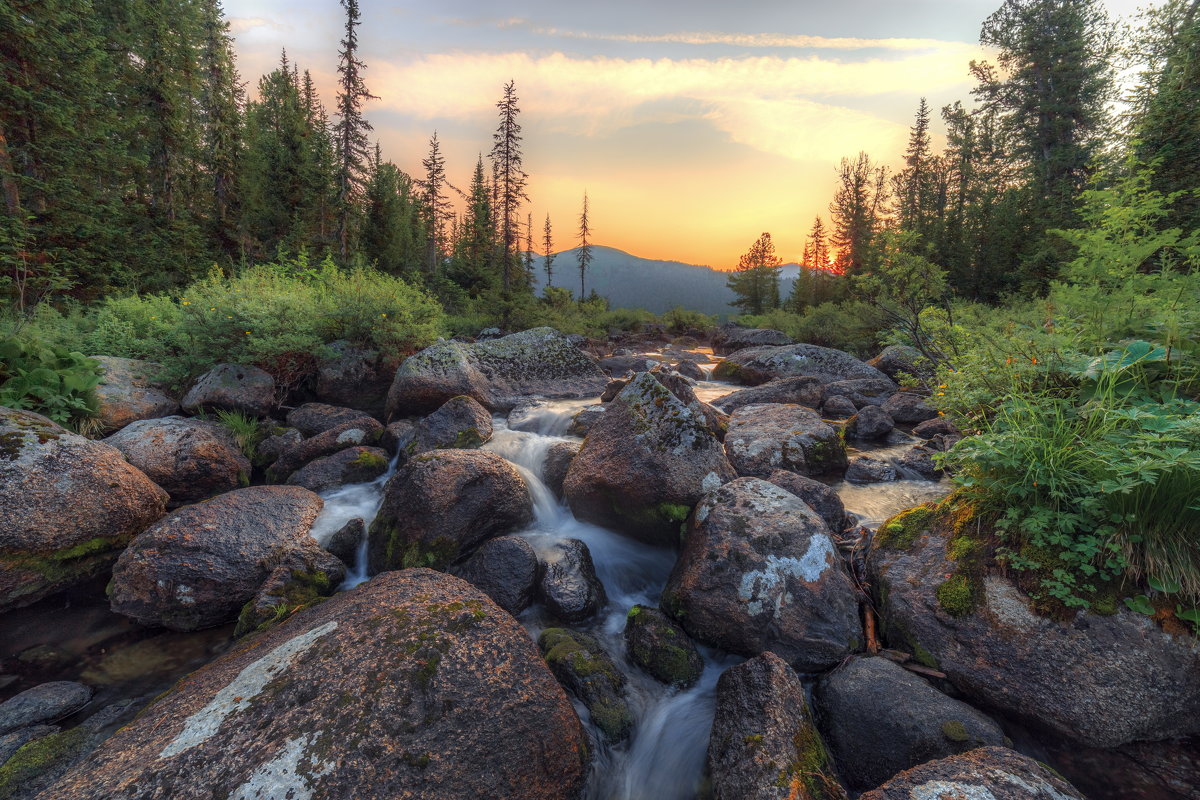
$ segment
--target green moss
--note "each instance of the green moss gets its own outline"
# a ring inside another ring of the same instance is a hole
[[[25,444],[25,438],[21,432],[4,432],[0,434],[0,460],[7,460],[14,461],[20,456]]]
[[[594,654],[567,629],[557,628],[549,628],[542,632],[538,639],[539,648],[543,651],[545,659],[551,666],[557,663],[564,663],[576,677],[583,679],[595,676],[601,676],[609,680],[613,686],[621,685],[623,679],[610,660],[604,657],[603,653]]]
[[[606,737],[613,741],[623,740],[633,726],[634,722],[631,712],[625,704],[620,702],[602,699],[592,702],[588,709],[593,721]]]
[[[874,537],[874,547],[903,550],[910,548],[921,534],[927,531],[934,518],[936,508],[934,504],[929,503],[900,513],[885,521],[879,528]]]
[[[482,445],[484,441],[478,430],[472,427],[459,432],[450,447],[457,449],[467,449],[476,448]]]
[[[753,746],[761,745],[764,738],[762,734],[755,734],[744,737],[744,743]]]
[[[935,594],[942,609],[954,617],[961,617],[971,613],[977,607],[977,594],[974,581],[968,576],[960,573],[953,575],[936,587]]]
[[[641,612],[643,607],[639,605],[635,605],[631,607],[627,613],[627,620],[632,620],[636,618]]]
[[[309,572],[293,572],[291,578],[279,589],[279,594],[269,597],[267,603],[261,605],[258,596],[247,602],[240,612],[234,634],[237,638],[251,632],[258,633],[270,628],[299,611],[322,602],[335,588],[327,573],[318,570]]]
[[[15,796],[45,772],[61,762],[77,755],[86,742],[87,734],[85,729],[78,727],[45,736],[27,743],[17,750],[0,769],[0,800]]]
[[[953,720],[942,724],[941,729],[944,736],[949,740],[955,742],[966,742],[970,737],[964,725],[961,721]]]
[[[386,470],[388,459],[385,457],[369,451],[363,451],[354,459],[350,462],[351,466],[359,468],[375,470]]]
[[[777,774],[776,787],[793,789],[789,796],[809,797],[815,800],[833,800],[840,796],[830,789],[838,783],[826,773],[829,760],[828,754],[820,735],[808,720],[793,737],[794,758]],[[805,793],[801,794],[794,791],[802,787]]]

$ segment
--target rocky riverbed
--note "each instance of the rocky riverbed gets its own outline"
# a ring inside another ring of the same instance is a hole
[[[478,342],[442,342],[404,361],[391,383],[325,376],[310,396],[279,398],[269,375],[248,365],[219,365],[178,400],[141,379],[153,366],[110,358],[102,399],[107,438],[89,441],[30,413],[0,409],[0,798],[699,798],[1194,798],[1200,795],[1200,644],[1124,609],[1061,620],[1038,615],[1018,588],[999,574],[975,575],[960,510],[936,504],[950,489],[935,459],[959,434],[896,377],[917,372],[911,352],[891,347],[870,362],[764,331],[728,328],[676,338],[658,330],[601,343],[539,329]],[[272,433],[248,460],[224,428],[198,416],[223,408],[262,418]],[[338,375],[376,375],[369,366],[349,364]]]

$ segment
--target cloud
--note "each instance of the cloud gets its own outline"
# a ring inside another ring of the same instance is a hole
[[[563,38],[649,44],[726,45],[754,48],[819,49],[846,50],[878,49],[904,51],[921,50],[946,50],[958,52],[973,48],[972,44],[924,38],[879,38],[833,37],[761,33],[751,34],[707,32],[681,32],[661,34],[618,34],[578,31],[548,27],[530,27],[531,31],[540,35]],[[509,20],[506,25],[511,26],[521,21]]]
[[[291,27],[275,20],[262,17],[227,17],[231,31],[234,35],[245,33],[260,28],[268,28],[279,31],[291,31]]]

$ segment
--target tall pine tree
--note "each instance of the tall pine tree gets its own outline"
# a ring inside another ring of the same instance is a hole
[[[514,279],[519,263],[517,251],[520,237],[519,212],[523,202],[529,200],[526,191],[527,175],[523,168],[521,125],[517,121],[520,110],[513,80],[504,85],[504,95],[496,105],[500,113],[500,123],[494,135],[491,156],[493,168],[493,187],[496,197],[494,214],[498,224],[502,254],[502,288],[506,296],[516,285]]]
[[[589,216],[589,199],[585,189],[580,217],[579,237],[580,243],[576,250],[576,254],[580,280],[580,294],[578,299],[582,302],[586,297],[586,277],[587,271],[593,258],[592,247],[589,238],[591,231]]]
[[[366,167],[369,162],[368,132],[374,129],[361,113],[365,102],[377,98],[369,93],[361,75],[366,66],[358,57],[357,27],[361,23],[357,0],[340,0],[346,11],[345,35],[341,42],[338,67],[339,89],[337,100],[337,111],[339,118],[334,128],[334,138],[338,162],[337,181],[338,192],[337,199],[337,240],[342,262],[349,262],[353,246],[353,227],[356,208],[366,176]]]

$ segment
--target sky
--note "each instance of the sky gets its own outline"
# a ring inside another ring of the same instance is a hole
[[[591,241],[651,258],[731,268],[762,232],[770,232],[783,261],[798,261],[815,215],[827,221],[839,160],[865,150],[877,161],[897,167],[921,96],[936,110],[957,100],[970,101],[969,61],[991,57],[978,43],[980,25],[1002,0],[747,0],[715,3],[692,0],[528,0],[504,3],[457,0],[390,2],[360,0],[360,55],[373,99],[364,110],[386,159],[417,178],[436,130],[451,183],[465,191],[478,156],[490,152],[504,83],[514,79],[521,110],[524,161],[537,250],[546,214],[552,219],[555,251],[576,246],[583,192],[588,192]],[[312,72],[328,108],[334,105],[338,43],[345,21],[339,0],[224,0],[242,76],[251,97],[256,96],[258,77],[276,67],[283,47],[291,60]],[[1113,18],[1129,15],[1147,0],[1105,0]],[[934,120],[934,145],[942,143],[940,120]]]

